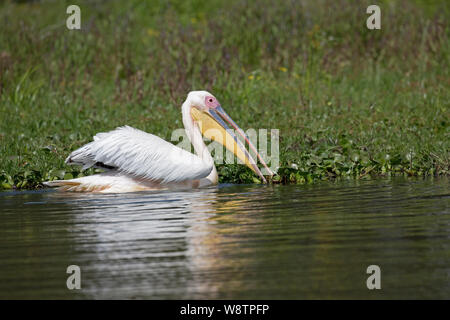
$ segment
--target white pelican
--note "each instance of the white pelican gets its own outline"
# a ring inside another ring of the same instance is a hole
[[[229,125],[244,139],[257,156],[270,175],[273,174],[242,130],[236,124],[221,107],[217,99],[207,91],[191,91],[182,106],[182,118],[186,133],[195,151],[196,155],[186,151],[156,136],[128,126],[120,127],[112,131],[95,135],[93,141],[72,152],[66,159],[66,164],[83,165],[83,170],[92,167],[97,167],[105,169],[104,173],[68,180],[59,180],[44,182],[46,186],[57,187],[64,191],[78,191],[112,193],[175,188],[194,188],[217,184],[218,176],[213,159],[203,140],[203,136],[219,142],[232,152],[258,175],[265,184],[266,180],[254,160],[234,133],[230,129]]]

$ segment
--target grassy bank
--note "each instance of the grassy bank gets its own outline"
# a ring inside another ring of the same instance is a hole
[[[204,89],[211,91],[242,128],[276,128],[280,130],[280,166],[275,182],[309,183],[318,180],[344,177],[359,178],[396,174],[421,176],[450,174],[450,81],[449,6],[446,1],[380,1],[383,29],[371,31],[365,28],[367,1],[220,1],[214,0],[134,1],[77,1],[82,10],[82,31],[69,31],[65,26],[67,1],[7,2],[0,3],[0,188],[37,188],[42,181],[58,178],[70,178],[93,173],[66,166],[63,161],[70,151],[90,141],[95,133],[127,124],[169,139],[173,130],[182,127],[180,106],[189,90]],[[222,182],[252,182],[254,176],[243,165],[218,166]]]

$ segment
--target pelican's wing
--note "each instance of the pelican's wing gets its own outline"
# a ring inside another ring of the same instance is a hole
[[[83,165],[83,169],[95,166],[99,166],[117,170],[140,178],[163,182],[165,183],[199,179],[207,176],[212,171],[212,165],[208,165],[202,161],[202,159],[196,155],[188,152],[156,136],[128,126],[124,126],[109,132],[104,133],[100,133],[94,136],[94,141],[87,144],[71,153],[66,160],[67,164]]]

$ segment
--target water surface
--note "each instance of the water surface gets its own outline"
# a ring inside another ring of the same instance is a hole
[[[272,299],[365,298],[369,299],[410,298],[450,298],[450,197],[449,178],[435,179],[404,179],[326,183],[302,186],[221,185],[217,187],[193,191],[102,195],[94,194],[60,193],[50,190],[34,192],[0,192],[0,298],[54,298],[71,299],[75,298],[176,299]],[[68,290],[66,286],[66,268],[73,264],[81,267],[81,290]],[[367,290],[368,265],[378,265],[381,269],[381,290]]]

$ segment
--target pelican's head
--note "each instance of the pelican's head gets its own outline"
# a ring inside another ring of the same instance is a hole
[[[233,130],[247,143],[249,147],[257,156],[257,157],[272,176],[273,174],[245,133],[231,118],[223,109],[217,99],[210,93],[206,91],[191,91],[188,95],[187,101],[190,101],[190,114],[193,120],[198,126],[202,135],[223,145],[251,169],[266,183],[266,180],[257,165],[255,160],[251,156],[248,151],[242,143],[237,137]]]

